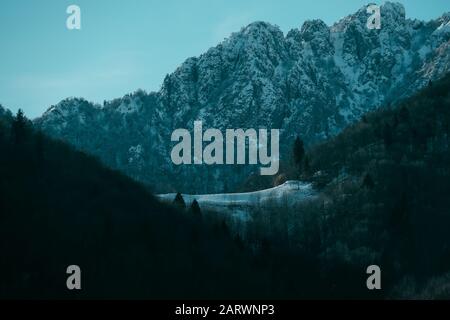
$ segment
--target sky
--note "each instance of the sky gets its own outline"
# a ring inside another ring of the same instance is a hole
[[[304,21],[310,19],[321,19],[330,25],[346,15],[353,13],[370,2],[381,4],[385,1],[334,0],[120,0],[1,0],[0,19],[0,104],[14,112],[21,108],[29,118],[38,117],[51,106],[68,97],[83,97],[91,101],[101,103],[141,89],[148,91],[158,91],[165,75],[172,72],[188,57],[198,56],[244,26],[255,21],[266,21],[279,26],[284,33],[293,28],[300,28]],[[403,0],[407,17],[430,20],[450,11],[450,0]],[[70,30],[66,28],[67,7],[74,4],[81,8],[81,30]]]

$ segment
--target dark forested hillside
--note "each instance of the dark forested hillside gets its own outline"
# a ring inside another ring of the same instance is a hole
[[[0,284],[0,298],[152,298],[156,299],[171,298],[296,298],[329,297],[335,290],[329,285],[335,274],[321,276],[316,259],[302,250],[295,250],[286,243],[277,248],[275,240],[268,235],[251,241],[240,236],[219,216],[204,214],[197,204],[188,209],[181,198],[170,207],[158,203],[145,188],[119,173],[102,167],[96,159],[77,151],[61,142],[51,140],[34,129],[21,112],[14,117],[3,111],[0,121],[0,271],[3,275]],[[69,291],[66,287],[66,270],[69,265],[79,265],[82,271],[82,291]],[[372,297],[362,290],[363,286],[357,285],[341,296]],[[362,284],[360,276],[355,283]],[[277,240],[283,240],[281,233]]]
[[[242,252],[231,237],[227,229],[218,222],[204,225],[190,217],[188,212],[179,212],[174,208],[161,205],[142,187],[121,174],[102,167],[95,159],[82,153],[74,151],[63,143],[50,140],[33,129],[21,112],[14,118],[2,111],[0,123],[0,270],[2,277],[0,284],[0,298],[184,298],[204,298],[249,296],[249,292],[259,292],[258,272],[254,270],[250,273],[249,266]],[[70,265],[79,265],[82,271],[82,290],[77,293],[66,289],[66,268]]]
[[[45,298],[49,297],[76,298],[134,297],[141,298],[261,298],[450,298],[450,159],[449,136],[450,112],[450,75],[431,84],[411,98],[369,114],[334,138],[314,147],[305,148],[299,138],[295,143],[292,165],[285,164],[279,180],[300,179],[313,182],[322,195],[297,207],[259,208],[246,225],[235,226],[203,211],[197,204],[188,209],[180,196],[171,208],[158,203],[143,187],[117,172],[102,167],[97,160],[42,135],[19,113],[15,118],[0,108],[0,271],[3,276],[0,286],[0,297]],[[67,265],[77,264],[82,268],[83,289],[78,292],[68,291],[65,286]],[[367,265],[378,264],[382,271],[382,290],[375,292],[366,289]]]
[[[331,256],[347,265],[356,265],[371,261],[380,265],[384,271],[386,287],[390,287],[392,295],[399,297],[450,297],[450,267],[450,74],[439,81],[432,83],[416,95],[394,106],[389,106],[364,116],[362,121],[349,127],[336,137],[308,151],[299,170],[302,177],[315,183],[323,192],[322,207],[319,212],[323,218],[320,254],[324,261]]]
[[[450,110],[450,74],[440,80],[432,83],[412,97],[394,105],[389,105],[364,116],[361,121],[349,127],[336,137],[316,146],[304,147],[301,137],[292,142],[291,162],[282,164],[280,173],[273,182],[277,184],[289,179],[299,179],[312,182],[320,193],[319,198],[297,206],[292,205],[277,209],[259,208],[252,215],[253,220],[246,230],[246,242],[253,245],[264,244],[269,260],[276,260],[276,254],[289,252],[291,262],[300,257],[303,261],[299,273],[309,269],[306,261],[313,262],[308,271],[312,276],[317,269],[316,287],[323,296],[336,298],[351,297],[371,297],[365,285],[366,268],[373,264],[380,266],[382,273],[382,289],[377,297],[390,298],[450,298],[450,292]],[[251,177],[247,182],[247,189],[250,185],[266,188],[270,186],[267,180]]]

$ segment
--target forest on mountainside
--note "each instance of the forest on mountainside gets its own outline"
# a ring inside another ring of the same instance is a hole
[[[292,178],[312,182],[322,195],[319,200],[306,203],[296,208],[288,207],[276,211],[261,208],[254,213],[254,226],[249,226],[249,241],[257,241],[259,233],[281,250],[286,250],[286,243],[292,252],[307,252],[320,267],[321,275],[336,274],[333,293],[338,298],[343,292],[342,288],[350,289],[356,275],[364,271],[369,264],[380,265],[383,275],[383,296],[397,298],[450,298],[450,237],[448,230],[450,223],[450,74],[438,81],[429,83],[427,87],[410,98],[367,114],[358,122],[348,127],[339,135],[320,144],[305,147],[300,137],[293,144],[291,162],[285,162],[280,173],[274,180],[276,185]],[[253,186],[267,187],[274,181],[249,179]],[[256,224],[261,227],[259,231],[252,230]]]
[[[144,187],[118,172],[106,168],[96,159],[42,134],[20,112],[15,116],[2,110],[0,118],[0,270],[3,276],[0,286],[0,298],[332,298],[448,298],[450,294],[450,237],[447,232],[450,221],[450,163],[449,134],[450,112],[450,75],[402,102],[368,114],[337,136],[319,145],[304,147],[300,140],[294,144],[292,162],[284,165],[278,180],[299,179],[312,182],[321,193],[319,198],[294,207],[259,208],[252,213],[252,220],[245,225],[237,225],[219,215],[203,212],[196,202],[188,209],[180,197],[172,206],[160,204]],[[80,265],[82,272],[83,289],[78,292],[66,290],[66,267],[73,264]],[[366,267],[371,264],[380,265],[382,272],[382,291],[368,291],[366,285]]]

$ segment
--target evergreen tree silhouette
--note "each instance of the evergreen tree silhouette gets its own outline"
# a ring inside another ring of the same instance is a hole
[[[366,188],[371,189],[375,186],[375,184],[370,174],[368,172],[364,177],[362,185]]]
[[[166,74],[166,75],[163,82],[166,90],[166,97],[165,102],[166,106],[170,108],[171,106],[172,100],[172,96],[173,86],[171,78],[169,74]]]
[[[195,218],[197,219],[201,219],[202,217],[202,215],[200,207],[196,199],[195,198],[190,207],[190,211]]]
[[[186,204],[181,194],[181,193],[178,192],[176,195],[175,200],[174,198],[173,204],[179,208],[184,210],[185,208],[186,210]]]
[[[43,162],[44,156],[44,135],[41,131],[37,131],[35,135],[35,144],[36,156],[38,163],[39,164],[41,164]]]
[[[294,142],[293,151],[293,157],[294,163],[297,169],[299,174],[302,168],[302,163],[305,155],[304,144],[302,140],[299,136],[297,136]]]
[[[27,120],[22,110],[20,109],[19,109],[16,116],[14,118],[11,127],[12,132],[11,136],[15,144],[19,144],[23,143],[24,140],[26,135],[26,128]]]
[[[303,166],[303,170],[306,175],[310,170],[310,161],[308,156],[307,155],[304,157]]]

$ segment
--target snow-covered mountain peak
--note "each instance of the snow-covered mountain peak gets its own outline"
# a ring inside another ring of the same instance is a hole
[[[313,19],[315,20],[308,20],[304,22],[300,30],[301,33],[305,41],[309,41],[311,40],[316,36],[321,36],[329,34],[329,29],[327,25],[322,20],[318,19]]]
[[[439,24],[439,25],[433,33],[433,35],[446,36],[448,40],[448,36],[450,33],[450,12],[448,12],[440,17],[437,21]]]
[[[313,143],[334,135],[372,109],[410,95],[432,80],[439,78],[450,70],[450,38],[448,30],[449,15],[445,14],[439,18],[428,22],[406,19],[404,6],[388,2],[381,7],[381,30],[367,28],[367,20],[370,16],[366,6],[329,27],[320,20],[306,21],[300,29],[293,29],[285,36],[278,27],[266,22],[251,23],[200,56],[189,58],[172,73],[165,77],[160,91],[148,94],[140,92],[107,102],[100,108],[81,100],[64,100],[36,121],[45,130],[55,136],[64,138],[84,150],[96,154],[113,168],[118,168],[137,179],[155,186],[158,192],[192,190],[199,192],[220,192],[234,187],[255,168],[242,166],[238,168],[194,166],[181,168],[173,165],[170,160],[171,132],[179,127],[191,129],[194,120],[202,120],[205,128],[281,128],[281,153],[287,153],[295,136],[300,134],[307,143]],[[130,150],[135,150],[139,144],[139,161],[130,161]]]
[[[401,22],[405,20],[406,14],[404,5],[400,3],[396,2],[385,2],[381,7],[381,13],[383,18],[387,18],[390,19],[389,22],[395,22],[393,21]]]

